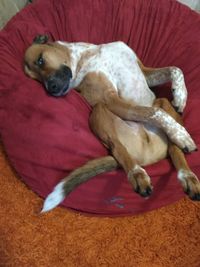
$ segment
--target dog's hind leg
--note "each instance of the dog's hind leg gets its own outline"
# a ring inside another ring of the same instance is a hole
[[[94,106],[92,113],[90,117],[90,126],[93,131],[102,141],[109,149],[114,157],[118,162],[119,164],[125,171],[127,173],[128,179],[134,190],[136,192],[145,198],[151,194],[153,187],[152,187],[150,178],[144,169],[138,164],[136,159],[129,153],[125,145],[120,141],[120,137],[118,136],[118,132],[120,132],[120,128],[123,129],[124,121],[120,118],[107,109],[106,104],[100,103]]]
[[[182,113],[185,107],[187,99],[187,89],[186,87],[183,73],[180,68],[174,66],[161,68],[150,68],[146,67],[139,61],[138,60],[139,65],[145,76],[147,83],[149,87],[153,87],[159,85],[169,82],[171,82],[173,98],[172,104],[176,110],[177,112]]]
[[[179,179],[186,194],[188,194],[191,199],[194,200],[200,200],[200,182],[195,174],[191,171],[190,167],[189,167],[184,154],[181,150],[179,150],[181,149],[171,142],[169,142],[168,152],[171,159],[178,173],[178,179]],[[156,99],[154,104],[155,106],[163,109],[173,117],[176,121],[182,125],[183,125],[183,122],[181,117],[174,109],[170,103],[166,98],[159,98],[161,99]]]

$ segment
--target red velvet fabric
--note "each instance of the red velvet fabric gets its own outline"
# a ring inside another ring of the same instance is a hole
[[[200,126],[198,117],[200,116],[200,77],[199,73],[200,63],[200,16],[174,1],[158,0],[151,1],[147,0],[83,0],[42,0],[28,6],[12,19],[0,34],[0,60],[1,64],[0,79],[0,132],[7,153],[12,164],[25,183],[40,196],[45,197],[59,181],[72,170],[89,160],[107,154],[106,150],[89,129],[88,122],[90,107],[75,91],[71,91],[67,96],[60,98],[54,98],[47,95],[39,83],[26,77],[23,72],[23,54],[36,34],[48,33],[53,40],[82,41],[100,44],[117,40],[122,40],[135,50],[142,61],[148,66],[160,67],[170,65],[175,65],[181,68],[184,72],[189,93],[189,100],[184,115],[185,125],[197,143],[200,144]],[[66,198],[62,205],[76,210],[95,214],[112,215],[120,215],[135,214],[158,208],[178,200],[183,196],[182,190],[176,178],[176,172],[168,159],[146,168],[152,179],[154,187],[154,192],[150,199],[146,200],[133,193],[122,170],[112,172],[97,176],[79,187]],[[190,166],[200,176],[199,151],[187,156]],[[159,96],[170,96],[169,86],[162,86],[156,90]]]

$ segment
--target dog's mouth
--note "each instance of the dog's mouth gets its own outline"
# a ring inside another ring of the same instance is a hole
[[[48,93],[53,96],[57,96],[57,97],[65,95],[69,91],[69,87],[70,81],[72,77],[72,72],[70,68],[64,65],[61,68],[54,73],[48,76],[49,77],[45,80],[44,81],[45,87]]]

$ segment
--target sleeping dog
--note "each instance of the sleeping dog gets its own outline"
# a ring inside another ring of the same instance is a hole
[[[37,36],[32,45],[25,51],[25,72],[28,76],[41,82],[49,94],[57,97],[65,95],[74,87],[88,102],[93,107],[89,121],[92,130],[109,150],[111,155],[92,160],[74,171],[57,185],[45,201],[43,211],[47,211],[53,208],[63,201],[66,196],[77,186],[97,174],[113,170],[120,166],[123,168],[134,191],[144,197],[149,197],[153,189],[150,178],[143,167],[161,160],[169,155],[177,171],[177,176],[185,192],[194,200],[200,200],[200,183],[197,177],[190,169],[183,154],[196,150],[196,146],[190,135],[183,126],[182,119],[178,113],[182,113],[186,104],[187,92],[182,71],[178,67],[153,68],[145,67],[138,58],[134,51],[122,42],[116,42],[99,45],[85,43],[49,42],[47,36]],[[150,87],[166,83],[171,81],[173,98],[172,104],[165,98],[156,98]]]

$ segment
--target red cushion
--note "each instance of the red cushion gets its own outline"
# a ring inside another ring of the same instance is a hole
[[[36,34],[48,33],[52,39],[71,41],[82,41],[94,43],[104,43],[118,40],[122,40],[135,50],[140,58],[147,66],[159,66],[176,65],[184,71],[189,94],[189,100],[184,115],[185,125],[197,143],[200,144],[200,125],[197,121],[200,114],[200,77],[199,73],[200,61],[200,16],[174,1],[156,0],[128,0],[124,1],[118,0],[59,0],[42,0],[28,6],[12,19],[0,35],[0,60],[1,64],[0,79],[0,133],[8,155],[12,164],[25,183],[38,194],[43,197],[47,196],[60,179],[67,175],[70,171],[91,159],[107,154],[106,149],[91,132],[88,126],[88,120],[90,108],[87,104],[75,91],[71,91],[66,97],[56,98],[48,96],[41,85],[25,76],[23,72],[23,56],[24,52]],[[117,215],[134,214],[154,209],[178,200],[183,196],[182,190],[176,178],[176,173],[169,160],[165,160],[146,168],[153,181],[154,191],[152,196],[148,201],[143,199],[132,191],[125,174],[122,170],[100,175],[80,186],[65,199],[62,206],[85,212],[96,214]],[[197,175],[200,175],[199,152],[187,156],[190,165]],[[168,86],[163,86],[156,90],[159,96],[170,95]]]

